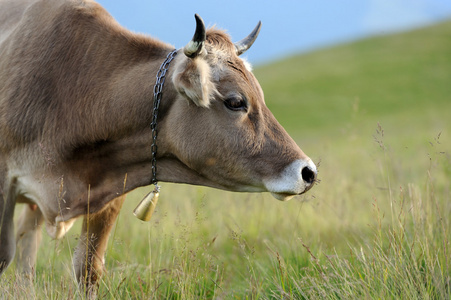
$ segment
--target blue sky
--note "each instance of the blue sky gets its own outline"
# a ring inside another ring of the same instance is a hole
[[[192,37],[195,27],[194,13],[198,13],[204,20],[207,26],[215,25],[228,31],[234,41],[238,41],[250,33],[260,19],[263,24],[259,37],[253,46],[245,55],[251,63],[258,64],[273,61],[287,55],[308,51],[373,35],[385,34],[423,26],[451,18],[451,0],[295,0],[230,0],[226,1],[206,0],[197,1],[175,0],[170,1],[132,0],[125,1],[113,0],[100,0],[99,2],[125,27],[133,31],[148,34],[167,42],[178,48],[183,47]]]

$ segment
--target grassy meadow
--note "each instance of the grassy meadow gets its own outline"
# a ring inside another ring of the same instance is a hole
[[[140,189],[128,195],[114,231],[111,236],[106,257],[107,272],[101,281],[98,295],[99,299],[395,299],[451,299],[451,21],[430,27],[396,35],[377,37],[297,56],[256,68],[255,73],[265,92],[266,102],[276,117],[309,156],[319,165],[319,182],[311,191],[288,202],[279,202],[267,194],[241,194],[185,185],[163,184],[156,212],[149,223],[142,223],[131,212],[149,188]],[[0,279],[1,299],[74,299],[83,298],[72,275],[71,258],[81,226],[80,221],[62,240],[52,241],[45,233],[38,257],[37,274],[33,285],[22,284],[12,265]]]

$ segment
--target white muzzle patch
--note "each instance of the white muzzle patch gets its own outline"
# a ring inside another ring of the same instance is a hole
[[[317,173],[317,168],[309,157],[305,160],[300,159],[296,160],[290,164],[275,178],[271,178],[264,180],[264,184],[267,190],[277,199],[282,201],[286,201],[292,198],[293,196],[301,194],[308,190],[314,183]]]

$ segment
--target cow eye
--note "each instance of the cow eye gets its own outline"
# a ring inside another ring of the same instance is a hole
[[[224,104],[229,110],[236,111],[247,111],[247,103],[243,98],[239,97],[230,97],[225,99]]]

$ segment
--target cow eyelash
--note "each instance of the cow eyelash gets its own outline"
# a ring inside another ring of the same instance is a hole
[[[244,97],[243,97],[231,96],[233,97],[229,97],[224,100],[224,104],[227,109],[234,111],[243,111],[247,112],[248,109],[247,102]]]

